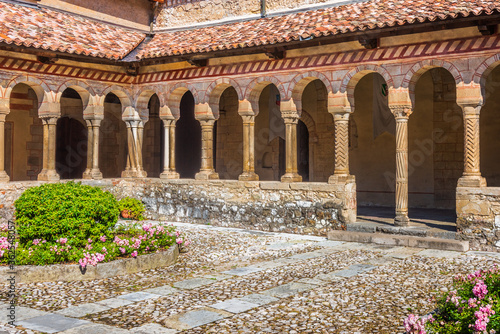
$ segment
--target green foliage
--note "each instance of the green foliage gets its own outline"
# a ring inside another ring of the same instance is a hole
[[[62,183],[45,184],[40,186],[27,189],[14,204],[16,209],[15,214],[19,239],[22,245],[34,239],[43,239],[50,243],[62,237],[73,239],[73,246],[84,244],[88,238],[96,238],[103,235],[108,235],[117,222],[119,211],[117,202],[111,193],[103,191],[99,188],[72,182]]]
[[[143,214],[145,212],[145,208],[143,203],[139,200],[134,198],[129,197],[125,197],[118,202],[119,210],[123,213],[126,209],[126,215],[128,215],[128,217],[122,217],[124,218],[128,218],[136,220],[142,220],[144,219]]]

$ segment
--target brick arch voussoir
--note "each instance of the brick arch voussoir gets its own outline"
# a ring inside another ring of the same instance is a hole
[[[31,87],[35,92],[37,96],[39,107],[44,101],[45,96],[49,93],[53,91],[52,90],[48,83],[41,79],[34,76],[19,75],[9,81],[7,85],[8,91],[8,96],[5,96],[10,99],[10,95],[14,87],[19,84],[25,84]]]
[[[239,83],[230,78],[224,77],[223,78],[219,78],[211,82],[206,91],[206,95],[203,100],[209,103],[213,103],[213,101],[217,101],[225,90],[230,87],[234,88],[237,93],[239,101],[243,98],[242,88]]]
[[[472,81],[477,84],[481,84],[482,87],[484,87],[485,81],[487,77],[496,67],[500,65],[500,53],[498,53],[490,57],[485,60],[475,69]]]
[[[261,92],[264,88],[270,84],[274,84],[277,88],[279,92],[282,99],[286,99],[287,97],[286,92],[283,86],[283,83],[275,77],[271,76],[266,76],[262,77],[259,77],[255,79],[248,85],[244,95],[244,98],[250,102],[254,111],[258,113],[258,104]]]
[[[302,110],[301,116],[300,119],[306,126],[309,132],[309,136],[314,140],[312,141],[317,141],[318,137],[316,129],[316,125],[314,120],[312,116],[305,110]]]
[[[114,85],[112,85],[104,89],[101,95],[105,97],[110,93],[112,93],[116,95],[120,100],[123,109],[132,106],[134,101],[131,97],[130,93],[122,87]]]

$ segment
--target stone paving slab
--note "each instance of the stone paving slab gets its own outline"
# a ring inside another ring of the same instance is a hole
[[[328,282],[324,280],[322,280],[318,278],[303,278],[297,281],[297,282],[306,284],[323,285],[327,284]]]
[[[341,245],[345,243],[340,241],[324,240],[326,241],[321,241],[314,244],[315,246],[331,248],[332,247],[336,247]]]
[[[467,254],[466,255],[478,256],[483,257],[490,257],[498,259],[500,259],[500,253],[493,252],[479,251],[469,251],[465,253]]]
[[[266,246],[266,249],[281,250],[291,248],[293,245],[293,243],[289,242],[285,242],[281,243],[277,243],[271,244]]]
[[[242,297],[238,298],[239,300],[244,301],[251,303],[256,304],[260,306],[268,304],[279,300],[280,299],[271,296],[260,294],[252,294]]]
[[[307,284],[294,282],[292,282],[261,292],[262,293],[273,297],[280,298],[286,298],[295,294],[312,289],[318,285]]]
[[[66,330],[58,333],[61,334],[128,334],[129,332],[128,330],[116,327],[106,325],[102,324],[91,323],[86,325],[85,325]]]
[[[179,291],[179,290],[168,285],[164,285],[166,286],[155,287],[157,288],[152,288],[144,290],[144,292],[154,294],[160,295],[164,296],[176,293],[180,292]]]
[[[335,272],[331,272],[331,273],[324,274],[320,274],[314,277],[313,279],[315,280],[319,280],[324,281],[328,283],[341,280],[345,278],[335,275]]]
[[[184,330],[200,326],[232,316],[233,314],[225,311],[206,307],[173,316],[165,320],[165,325],[171,328],[180,330]]]
[[[15,308],[15,322],[17,323],[20,321],[25,320],[36,317],[49,314],[50,313],[30,308],[17,306]],[[10,304],[0,304],[0,322],[7,323],[12,320],[7,317],[11,312],[7,308]]]
[[[254,308],[259,307],[259,305],[254,303],[249,302],[236,298],[232,299],[231,299],[208,306],[210,307],[227,311],[227,312],[236,313],[242,313]]]
[[[233,278],[233,275],[221,274],[209,274],[211,275],[206,275],[202,277],[210,279],[217,281],[225,280],[231,278]]]
[[[431,249],[426,249],[424,250],[419,252],[414,255],[421,256],[429,257],[444,258],[454,258],[459,256],[463,254],[462,252]]]
[[[200,278],[194,278],[174,283],[173,286],[176,288],[183,289],[187,289],[189,290],[215,283],[217,281],[212,279],[199,277]]]
[[[366,262],[367,264],[376,265],[378,266],[383,265],[396,261],[397,260],[393,257],[383,257],[379,258],[376,258],[370,259],[367,261]]]
[[[310,252],[297,254],[294,255],[289,257],[291,259],[304,260],[316,258],[320,257],[325,256],[325,254],[319,251],[312,251],[314,252]]]
[[[81,326],[88,324],[90,322],[83,320],[75,319],[67,317],[57,314],[48,314],[21,321],[17,324],[28,329],[35,330],[51,334]]]
[[[129,331],[129,333],[138,334],[173,334],[178,333],[178,331],[173,329],[166,328],[158,324],[153,323],[149,323],[139,327],[134,328]]]
[[[96,302],[96,304],[98,304],[106,306],[110,308],[117,308],[128,305],[133,303],[133,302],[128,300],[116,298],[109,298],[111,299],[107,299]]]
[[[123,299],[133,302],[137,302],[142,301],[149,299],[155,299],[161,297],[161,295],[157,294],[150,293],[144,292],[135,292],[131,293],[119,296],[116,298]]]
[[[290,259],[284,258],[286,259],[281,259],[254,264],[255,267],[260,268],[265,270],[270,269],[272,269],[280,267],[294,263],[299,261],[294,259]]]
[[[419,248],[401,247],[395,247],[386,252],[385,256],[389,256],[398,259],[405,259],[414,255],[417,253],[422,251],[423,250]]]
[[[253,273],[258,272],[263,270],[262,268],[251,266],[247,266],[249,267],[244,267],[232,269],[224,272],[222,273],[226,274],[240,276],[242,276]]]
[[[95,303],[88,303],[86,304],[79,305],[77,306],[73,306],[63,309],[56,311],[55,313],[61,314],[61,315],[70,317],[79,318],[84,316],[88,314],[92,314],[97,313],[111,309],[110,308],[110,307]]]
[[[355,276],[361,273],[363,273],[374,269],[378,267],[375,266],[366,264],[356,264],[352,265],[346,269],[335,271],[333,274],[337,276],[347,278]]]

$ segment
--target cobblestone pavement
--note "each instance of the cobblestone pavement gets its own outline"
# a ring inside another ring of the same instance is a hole
[[[500,253],[472,252],[465,253],[328,241],[320,237],[270,233],[178,223],[179,229],[186,233],[191,241],[188,252],[181,254],[177,263],[172,266],[109,279],[88,281],[18,284],[19,304],[16,310],[17,328],[6,325],[7,306],[2,304],[0,316],[0,333],[64,333],[68,334],[117,333],[178,333],[403,333],[402,321],[410,311],[425,315],[436,307],[433,297],[447,289],[454,275],[468,273],[500,262]],[[7,286],[1,286],[0,302],[5,302]]]

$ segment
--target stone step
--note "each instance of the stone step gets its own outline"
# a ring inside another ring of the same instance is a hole
[[[375,232],[375,233],[351,231],[343,231],[333,230],[328,233],[328,239],[330,240],[350,242],[367,243],[371,243],[383,245],[413,247],[455,251],[464,252],[469,250],[469,242],[449,239],[428,237],[423,237],[395,234],[391,234]]]
[[[378,223],[364,222],[358,222],[354,223],[350,223],[346,224],[346,231],[362,232],[377,233],[398,234],[411,236],[426,237],[449,239],[456,239],[456,232],[444,229],[436,228],[431,228],[423,226],[412,226],[402,227],[391,225]]]

